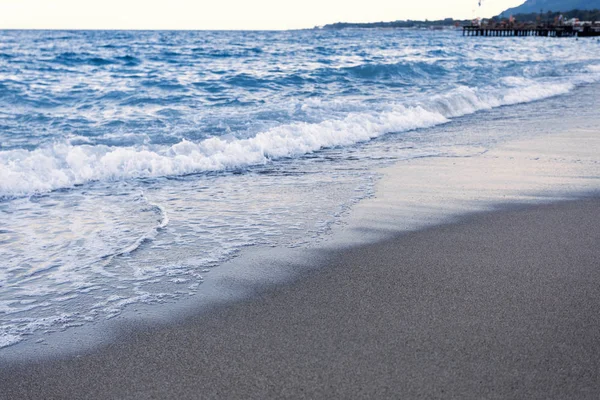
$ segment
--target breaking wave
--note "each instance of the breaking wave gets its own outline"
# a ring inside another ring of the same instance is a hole
[[[246,139],[228,139],[213,137],[196,142],[185,140],[169,147],[115,147],[103,145],[73,145],[63,142],[29,151],[20,149],[0,152],[0,197],[15,197],[70,187],[92,181],[110,181],[128,179],[184,175],[203,172],[231,170],[267,163],[281,158],[297,157],[329,147],[348,146],[373,139],[388,133],[396,133],[443,124],[454,118],[496,107],[534,101],[566,93],[573,89],[577,82],[545,84],[516,77],[504,78],[505,87],[501,90],[480,90],[467,87],[462,87],[434,97],[426,104],[391,106],[389,110],[377,112],[352,112],[340,119],[331,119],[316,123],[299,122],[277,126]]]

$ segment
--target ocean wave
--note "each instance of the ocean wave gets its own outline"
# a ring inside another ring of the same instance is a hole
[[[83,53],[65,52],[55,57],[52,62],[63,65],[70,66],[84,65],[101,66],[109,65],[115,63],[115,61],[108,59],[103,58],[96,55],[87,53]]]
[[[372,80],[377,79],[390,80],[398,78],[404,78],[409,79],[422,76],[434,77],[438,78],[447,73],[446,69],[439,64],[427,62],[400,62],[402,63],[387,64],[369,63],[351,67],[343,68],[342,71],[351,77],[355,78]]]
[[[136,57],[129,55],[110,57],[106,57],[95,54],[82,52],[83,53],[69,52],[65,52],[58,55],[54,58],[46,61],[50,61],[53,63],[71,67],[75,66],[86,65],[102,67],[114,64],[120,64],[125,66],[132,67],[142,64],[142,60]]]
[[[389,110],[377,112],[350,112],[345,118],[324,120],[318,123],[299,122],[277,126],[247,139],[228,139],[213,137],[196,142],[184,140],[172,146],[154,147],[115,147],[103,145],[72,145],[66,142],[56,143],[50,146],[33,150],[12,150],[0,152],[0,197],[9,198],[66,188],[92,181],[107,181],[142,178],[185,175],[210,171],[232,170],[266,163],[282,158],[297,157],[329,147],[348,146],[375,138],[388,133],[401,132],[442,124],[453,118],[491,108],[533,101],[569,92],[576,86],[573,82],[559,83],[542,83],[516,77],[505,79],[505,89],[496,91],[462,87],[432,98],[428,103],[410,106],[396,105]]]
[[[353,113],[341,120],[327,120],[317,124],[299,123],[279,126],[248,139],[230,140],[213,137],[196,143],[185,140],[173,146],[159,149],[81,145],[77,146],[61,143],[31,151],[13,150],[0,153],[0,195],[7,197],[19,196],[39,192],[44,192],[97,180],[114,180],[191,174],[200,172],[225,170],[267,163],[271,160],[298,156],[332,146],[345,146],[368,140],[389,132],[398,132],[436,125],[448,121],[443,115],[422,108],[398,106],[392,111],[377,114]]]
[[[116,61],[117,60],[123,63],[127,66],[136,66],[141,64],[142,62],[141,60],[133,56],[127,55],[124,56],[116,57]]]

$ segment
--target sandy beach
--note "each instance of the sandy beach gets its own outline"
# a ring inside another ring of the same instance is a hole
[[[271,31],[175,30],[0,30],[0,370],[0,399],[332,399],[345,398],[444,399],[598,399],[600,392],[600,57],[595,38],[463,38],[460,29],[312,29]]]
[[[263,290],[252,299],[193,316],[168,327],[126,330],[112,345],[82,355],[36,363],[3,365],[0,369],[1,398],[377,398],[596,398],[600,388],[600,317],[597,312],[600,305],[600,199],[590,198],[556,204],[520,207],[466,217],[457,222],[401,235],[374,244],[327,252],[324,265],[300,281]]]

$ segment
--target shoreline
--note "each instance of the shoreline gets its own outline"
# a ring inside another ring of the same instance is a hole
[[[343,250],[387,240],[398,235],[425,230],[436,226],[452,224],[490,212],[503,212],[530,206],[585,198],[599,194],[600,163],[595,160],[600,145],[600,137],[592,127],[593,121],[582,120],[579,128],[564,131],[559,124],[547,134],[510,140],[482,153],[403,160],[377,171],[382,176],[375,188],[375,196],[361,201],[350,209],[341,224],[334,225],[326,237],[311,246],[294,248],[257,246],[245,249],[241,254],[210,271],[200,290],[188,298],[159,305],[135,305],[116,317],[44,335],[33,336],[20,343],[0,349],[0,363],[29,362],[66,358],[95,351],[118,341],[121,332],[169,325],[190,316],[210,312],[213,308],[251,299],[256,293],[271,287],[301,280],[313,270],[323,268],[323,255],[329,251]],[[462,123],[439,130],[461,129]]]
[[[22,50],[8,49],[8,73],[47,85],[21,85],[9,79],[5,82],[16,100],[7,109],[6,185],[0,255],[9,263],[0,269],[0,399],[25,398],[595,398],[600,392],[600,150],[600,59],[594,46],[584,40],[557,47],[549,43],[473,46],[448,33],[431,42],[428,34],[308,35],[301,42],[291,37],[228,35],[91,35],[75,33],[47,38],[58,46],[40,51],[38,33],[5,36]],[[76,64],[82,78],[65,86],[62,76]],[[38,99],[56,99],[56,106],[72,113],[52,113]],[[59,68],[49,71],[37,61],[46,58]],[[79,48],[68,55],[60,47]],[[198,74],[199,59],[207,72]],[[371,39],[381,46],[364,46]]]
[[[286,397],[320,398],[401,395],[407,397],[505,397],[590,398],[599,391],[598,370],[600,319],[595,311],[600,305],[600,197],[596,196],[574,201],[522,207],[471,215],[452,223],[400,234],[383,241],[336,250],[327,250],[321,268],[312,269],[303,279],[262,288],[250,298],[187,317],[168,326],[139,327],[122,331],[120,340],[78,356],[0,368],[1,398],[72,397],[116,398],[175,397],[235,398]]]
[[[375,186],[375,196],[363,200],[349,210],[342,223],[335,224],[326,237],[310,246],[294,248],[259,246],[245,249],[240,255],[211,270],[199,291],[188,298],[159,305],[135,305],[116,317],[56,332],[29,337],[25,341],[0,349],[0,362],[4,363],[59,359],[93,351],[112,344],[123,330],[158,327],[176,323],[190,315],[209,312],[214,308],[248,299],[266,288],[304,279],[305,275],[322,266],[323,254],[331,250],[342,250],[383,241],[398,235],[462,221],[483,213],[503,211],[535,205],[589,197],[599,193],[600,164],[596,160],[600,137],[593,128],[595,119],[578,118],[576,128],[567,130],[560,124],[551,125],[548,134],[514,138],[483,152],[403,160],[377,171],[381,178]],[[437,136],[449,130],[461,130],[464,124],[455,124],[427,132]]]
[[[408,397],[541,397],[589,396],[600,389],[587,379],[600,369],[563,333],[569,330],[564,321],[579,327],[577,340],[590,338],[585,323],[598,327],[595,315],[583,313],[600,306],[594,285],[600,282],[593,267],[598,264],[598,250],[589,247],[598,243],[600,199],[598,151],[600,142],[594,119],[579,114],[568,129],[558,116],[546,121],[540,134],[537,119],[525,120],[525,127],[537,135],[516,136],[483,152],[404,160],[382,169],[375,196],[357,203],[323,241],[308,248],[253,248],[213,270],[199,293],[188,300],[158,307],[148,306],[103,322],[56,333],[41,345],[33,340],[0,350],[0,399],[49,397],[144,398],[149,396],[186,398],[207,397],[342,397],[402,395]],[[499,272],[513,270],[523,281],[508,275],[496,283],[493,279],[504,259],[515,260]],[[463,123],[427,131],[429,135],[443,135],[448,131],[464,129]],[[568,275],[575,266],[591,279],[577,286],[579,275]],[[522,341],[513,350],[504,341],[511,335]],[[585,343],[591,355],[597,352],[595,339]],[[524,273],[531,262],[537,266],[530,276]],[[546,272],[541,264],[544,259],[554,267]],[[571,370],[545,371],[556,366],[567,366]],[[570,265],[583,256],[588,264]],[[530,291],[514,292],[526,282]],[[452,355],[452,360],[435,358],[439,355]],[[475,314],[461,314],[461,310],[475,310]],[[552,287],[541,285],[557,278]],[[453,268],[441,268],[451,260]],[[542,341],[532,342],[529,334]]]
[[[501,107],[424,130],[418,130],[405,134],[392,134],[365,144],[362,149],[368,154],[388,154],[390,160],[377,164],[384,169],[372,168],[360,182],[358,203],[352,198],[336,198],[345,203],[334,211],[334,215],[325,216],[326,207],[313,217],[310,207],[304,219],[293,213],[279,225],[283,227],[295,220],[316,225],[306,225],[310,230],[295,236],[291,229],[284,233],[312,253],[317,249],[352,245],[380,240],[399,231],[409,231],[452,221],[467,214],[493,210],[498,204],[547,202],[576,198],[578,193],[588,193],[598,189],[599,164],[595,161],[600,145],[594,107],[580,108],[576,99],[587,96],[596,104],[595,83],[568,95],[510,107],[510,115]],[[60,318],[50,324],[48,330],[35,328],[33,332],[18,328],[6,337],[9,343],[14,332],[18,343],[0,348],[0,359],[27,357],[33,358],[58,356],[104,345],[112,340],[112,332],[119,330],[121,325],[140,324],[159,324],[216,303],[241,298],[254,291],[254,285],[278,283],[299,271],[285,267],[305,258],[306,251],[291,250],[282,242],[278,242],[275,249],[261,247],[243,248],[233,261],[202,271],[202,275],[190,294],[178,282],[164,288],[167,298],[160,298],[162,288],[151,288],[154,305],[136,301],[126,306],[117,306],[116,314],[106,315],[105,310],[84,320],[85,313],[62,324]],[[150,260],[178,261],[183,252],[190,266],[203,250],[194,247],[182,248],[170,245],[168,254],[164,257],[156,252],[141,252],[139,261]],[[437,156],[407,159],[402,158],[403,148],[419,147],[421,136],[428,138],[423,143],[436,143],[436,151],[422,150]],[[277,198],[277,182],[267,180],[273,189],[262,196],[260,186],[256,185],[248,198],[257,204]],[[248,281],[237,285],[238,293],[229,287],[225,297],[211,281],[215,278]],[[182,221],[204,214],[179,213],[179,229],[186,226]],[[289,200],[293,210],[293,201],[297,199],[293,191],[282,200]],[[313,199],[328,194],[328,190],[314,191]],[[281,263],[280,252],[290,256]],[[322,219],[327,225],[322,232],[319,224]],[[270,263],[268,271],[263,265],[265,257]],[[286,181],[288,187],[294,187],[294,179]],[[198,242],[210,236],[204,235],[194,239]],[[342,179],[348,190],[351,181]],[[172,222],[177,223],[176,214],[171,214]],[[189,272],[195,274],[200,270],[191,268]],[[167,198],[161,200],[155,202],[167,204]],[[64,309],[78,309],[75,304]],[[300,195],[299,201],[303,204],[306,199]],[[179,275],[186,279],[185,270]]]

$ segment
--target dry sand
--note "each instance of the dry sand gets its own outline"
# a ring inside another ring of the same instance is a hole
[[[598,398],[600,389],[600,199],[589,199],[500,211],[463,218],[459,222],[425,229],[368,245],[327,252],[324,265],[298,281],[265,289],[253,298],[187,318],[168,327],[140,328],[127,331],[113,345],[78,356],[36,363],[0,365],[0,399],[53,398],[397,398]]]

